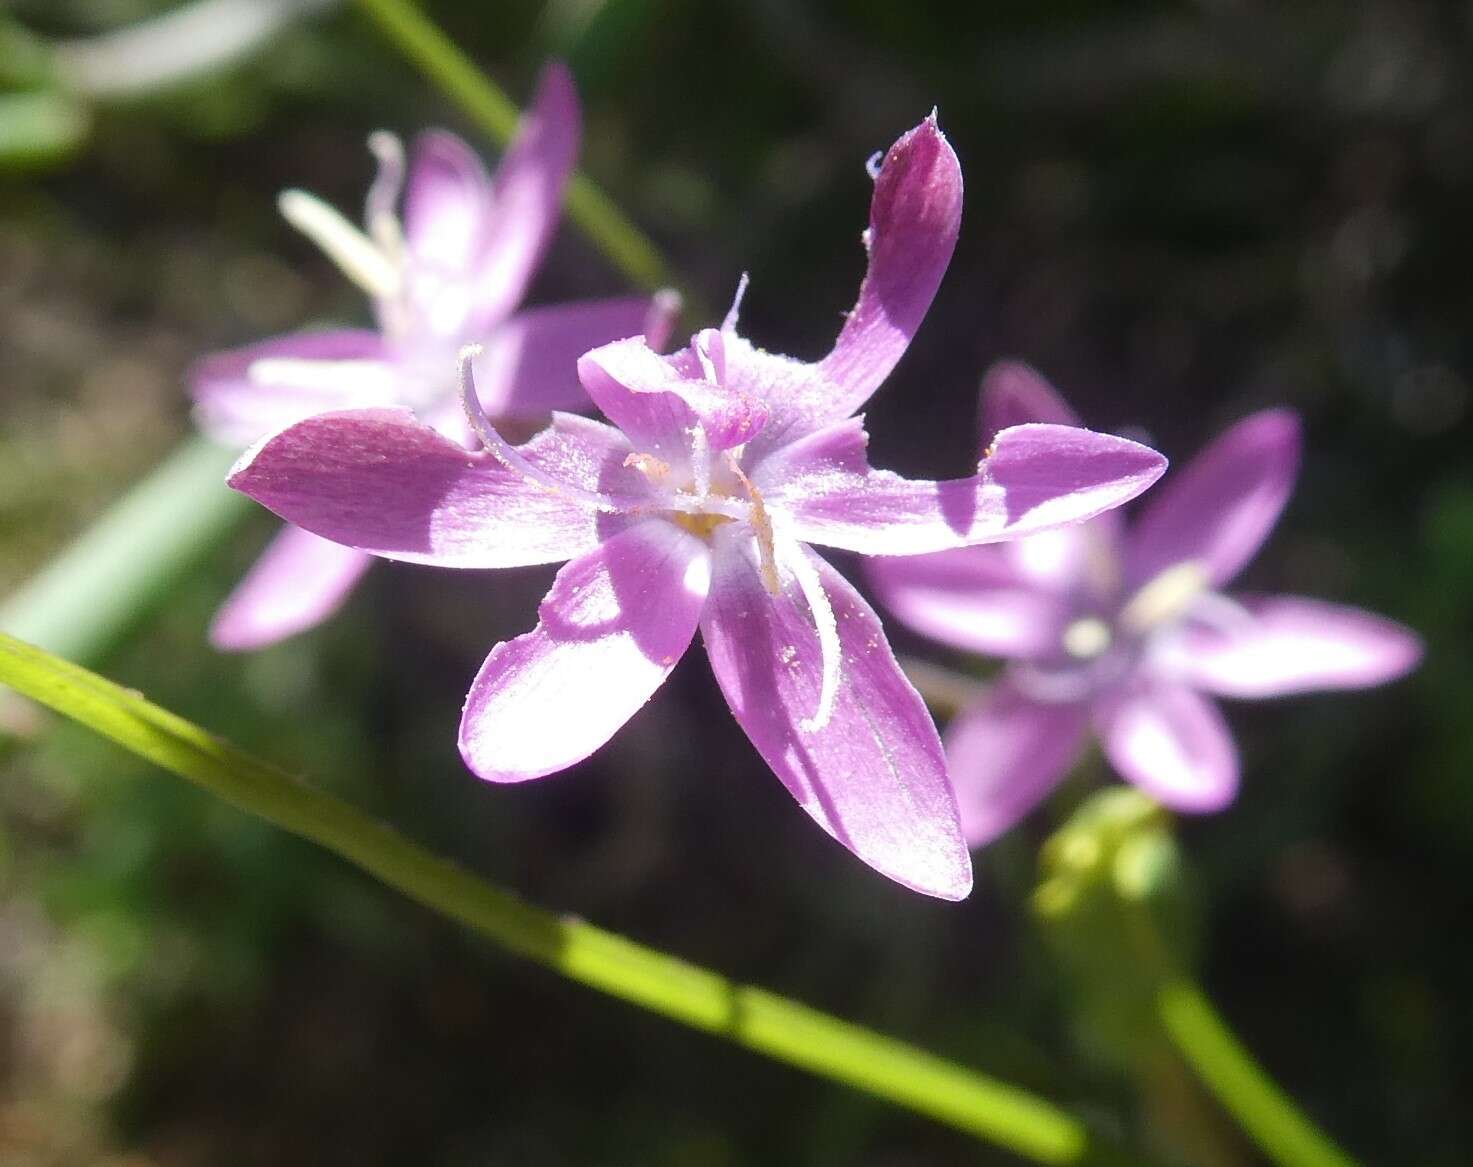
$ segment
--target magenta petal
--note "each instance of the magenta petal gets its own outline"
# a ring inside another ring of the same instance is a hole
[[[761,430],[767,419],[767,409],[757,398],[687,375],[673,360],[659,355],[639,336],[607,344],[584,355],[577,364],[581,383],[600,410],[626,434],[641,452],[654,453],[668,461],[683,455],[692,425],[701,423],[711,448],[719,450],[742,444]]]
[[[1034,422],[1080,427],[1080,419],[1047,380],[1029,365],[1016,361],[999,361],[990,368],[984,377],[980,393],[979,413],[982,433],[981,444],[985,450],[999,432],[1013,426]]]
[[[338,609],[371,563],[372,557],[352,548],[329,542],[299,528],[288,526],[277,535],[217,612],[210,629],[211,644],[224,651],[248,651],[263,648],[319,624]]]
[[[302,418],[329,411],[389,404],[393,401],[394,369],[387,361],[384,344],[378,332],[366,330],[337,330],[292,334],[206,356],[191,367],[187,377],[195,402],[195,416],[202,430],[222,444],[242,446]]]
[[[962,178],[959,162],[938,127],[934,113],[891,146],[876,177],[866,241],[869,265],[856,302],[830,354],[819,364],[820,371],[841,390],[826,414],[831,420],[846,417],[864,403],[901,359],[930,305],[951,258],[958,235],[962,208]]]
[[[1353,689],[1377,685],[1402,677],[1416,666],[1422,654],[1421,640],[1410,629],[1370,612],[1294,595],[1255,598],[1235,597],[1246,612],[1242,622],[1223,620],[1209,626],[1193,624],[1182,630],[1180,669],[1188,683],[1227,697],[1264,698],[1318,690]]]
[[[1163,804],[1178,811],[1198,813],[1220,810],[1234,799],[1238,786],[1239,768],[1236,746],[1217,706],[1210,699],[1186,687],[1147,677],[1110,700],[1100,712],[1101,735],[1106,755],[1117,771]]]
[[[1071,612],[1065,597],[1040,588],[1037,582],[1018,570],[1003,546],[978,546],[908,557],[875,557],[864,560],[865,575],[882,605],[913,631],[961,650],[1013,658],[1033,658],[1057,652],[1061,634]]]
[[[565,186],[576,161],[581,132],[581,113],[571,74],[563,63],[551,62],[543,70],[532,102],[523,114],[517,135],[502,159],[493,180],[493,207],[481,254],[475,319],[484,324],[503,320],[519,304],[556,227]]]
[[[953,718],[942,737],[958,801],[963,832],[970,847],[979,847],[1002,835],[1035,806],[1058,784],[1080,751],[1089,720],[1088,706],[1081,703],[1042,703],[1026,697],[1004,677],[983,698]]]
[[[539,623],[532,632],[495,646],[472,685],[465,704],[459,738],[461,753],[470,769],[487,781],[518,782],[556,772],[584,759],[601,746],[651,697],[685,651],[694,635],[710,581],[710,553],[706,544],[672,524],[657,518],[632,526],[585,555],[564,565],[539,610]]]
[[[792,533],[801,540],[872,555],[909,555],[1013,538],[1084,520],[1136,497],[1161,475],[1167,462],[1159,453],[1127,440],[1082,429],[1047,425],[1015,426],[999,434],[992,451],[973,478],[944,481],[910,480],[866,465],[864,432],[856,418],[813,433],[763,461],[756,479],[773,508],[785,511]]]
[[[1301,440],[1300,424],[1293,411],[1278,409],[1259,412],[1234,425],[1176,474],[1169,477],[1146,506],[1132,529],[1128,545],[1127,572],[1131,585],[1144,584],[1165,569],[1182,562],[1199,561],[1214,586],[1227,582],[1252,558],[1271,531],[1291,493],[1298,468]]]
[[[650,312],[649,298],[628,297],[568,303],[518,312],[492,332],[474,366],[477,389],[485,411],[494,418],[521,418],[545,416],[555,410],[587,408],[587,397],[578,380],[577,361],[587,351],[612,340],[639,334]]]
[[[581,497],[561,494],[508,469],[484,454],[472,454],[402,410],[367,410],[323,415],[288,427],[242,457],[227,481],[289,521],[325,538],[388,558],[450,567],[489,568],[556,562],[593,550],[615,516],[602,514]],[[617,431],[587,420],[559,414],[556,424],[518,449],[541,472],[583,490],[606,490],[632,507],[645,500],[646,480],[622,464],[629,448]]]
[[[841,655],[838,690],[830,719],[821,729],[803,728],[818,706],[823,670],[820,643],[810,610],[796,581],[785,571],[782,594],[772,597],[763,586],[749,534],[731,526],[718,532],[714,580],[701,627],[713,670],[730,708],[755,747],[807,813],[826,831],[876,870],[917,891],[947,899],[963,899],[971,888],[971,868],[935,728],[919,696],[896,664],[878,619],[853,588],[817,556],[799,548],[817,574],[837,621]]]
[[[420,134],[415,140],[407,178],[404,202],[405,241],[412,258],[442,272],[467,272],[482,249],[492,209],[491,181],[475,151],[456,135],[439,129]]]

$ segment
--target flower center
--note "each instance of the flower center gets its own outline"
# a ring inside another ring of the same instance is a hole
[[[719,526],[732,521],[731,516],[717,513],[693,513],[676,511],[669,516],[674,523],[699,538],[709,541],[710,537]]]

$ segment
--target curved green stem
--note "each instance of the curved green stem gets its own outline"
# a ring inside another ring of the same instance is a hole
[[[1271,1159],[1284,1167],[1354,1167],[1354,1161],[1313,1125],[1269,1077],[1228,1028],[1201,990],[1189,979],[1179,976],[1168,979],[1158,991],[1156,1001],[1157,1015],[1174,1046],[1224,1106]]]
[[[872,1094],[1044,1164],[1102,1164],[1128,1161],[1098,1140],[1081,1121],[1047,1101],[901,1042],[830,1016],[761,989],[744,985],[576,919],[538,908],[440,858],[332,796],[315,789],[102,677],[7,636],[0,635],[0,684],[8,685],[244,810],[323,846],[418,902],[481,933],[504,948],[591,987],[784,1062]]]
[[[495,141],[504,146],[514,134],[518,118],[517,106],[410,0],[357,0],[358,4],[413,63],[467,113]],[[650,291],[674,285],[673,277],[658,249],[589,178],[577,172],[568,185],[565,204],[570,217],[632,282]]]

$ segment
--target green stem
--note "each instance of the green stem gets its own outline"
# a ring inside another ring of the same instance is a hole
[[[1173,1045],[1225,1107],[1272,1160],[1284,1167],[1354,1167],[1354,1161],[1313,1125],[1269,1077],[1228,1028],[1201,990],[1186,977],[1177,976],[1166,980],[1156,996],[1157,1014]]]
[[[139,696],[73,664],[0,633],[0,682],[113,740],[139,756],[288,831],[318,843],[416,901],[479,932],[506,949],[596,989],[789,1064],[864,1091],[1045,1164],[1121,1163],[1125,1157],[1098,1142],[1082,1121],[1046,1101],[907,1044],[848,1023],[769,992],[741,984],[573,918],[542,910],[438,857],[334,797],[306,785]]]
[[[495,141],[504,146],[513,136],[519,115],[516,105],[410,0],[357,0],[358,4],[409,59]],[[658,249],[585,174],[576,173],[568,185],[565,202],[569,216],[633,283],[648,290],[674,286],[674,279]]]
[[[251,509],[249,500],[225,487],[223,480],[236,455],[197,436],[181,444],[171,455],[52,562],[0,605],[0,630],[65,656],[91,660],[101,655],[166,592],[172,582],[196,564],[210,546]]]

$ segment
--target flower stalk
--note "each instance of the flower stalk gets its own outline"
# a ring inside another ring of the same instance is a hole
[[[530,959],[580,983],[772,1058],[862,1091],[1043,1164],[1120,1164],[1130,1159],[1098,1138],[1082,1121],[1046,1100],[898,1041],[756,987],[745,985],[581,921],[538,908],[435,855],[329,794],[314,789],[138,695],[78,666],[0,633],[0,681],[243,810],[324,847],[415,901],[476,931],[511,953]]]

